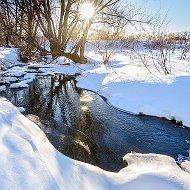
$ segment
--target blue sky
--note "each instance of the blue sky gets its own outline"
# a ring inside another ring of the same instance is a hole
[[[167,13],[168,17],[167,18],[169,22],[168,27],[168,31],[173,32],[190,31],[190,0],[125,0],[123,1],[129,2],[132,4],[133,4],[138,7],[146,8],[148,11],[153,13],[158,11],[159,10],[160,10],[160,14],[164,17]]]

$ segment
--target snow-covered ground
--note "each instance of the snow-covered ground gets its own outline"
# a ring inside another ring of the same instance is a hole
[[[181,167],[187,172],[190,173],[190,161],[187,160],[181,163]]]
[[[128,162],[128,166],[117,173],[107,172],[97,167],[71,159],[58,152],[50,143],[44,134],[38,126],[21,114],[17,108],[4,98],[0,98],[0,138],[1,144],[0,155],[0,177],[1,189],[10,190],[14,189],[23,190],[31,189],[58,190],[108,190],[112,189],[123,190],[123,189],[136,190],[189,190],[190,188],[190,174],[184,171],[177,166],[174,159],[166,156],[151,154],[146,155],[135,153],[129,153],[123,159]]]
[[[118,173],[114,173],[106,172],[96,167],[70,159],[63,155],[53,148],[42,131],[33,123],[26,118],[9,102],[1,97],[0,102],[0,131],[1,147],[0,170],[2,189],[34,189],[60,189],[83,190],[124,189],[139,190],[143,189],[174,190],[190,189],[190,174],[184,171],[178,167],[173,159],[167,156],[148,154],[150,155],[146,155],[134,153],[128,154],[123,158],[130,164]],[[4,65],[3,76],[1,79],[2,83],[0,90],[6,90],[4,85],[11,85],[12,88],[27,87],[29,83],[33,81],[37,75],[52,75],[55,73],[62,73],[72,75],[76,73],[80,74],[77,78],[79,87],[92,90],[104,96],[108,99],[109,103],[119,108],[136,114],[141,113],[182,121],[184,125],[190,127],[190,103],[189,99],[190,93],[190,62],[187,60],[180,60],[178,52],[171,56],[171,74],[165,75],[157,71],[150,61],[149,66],[149,71],[144,67],[140,59],[136,58],[131,59],[127,54],[121,53],[116,53],[108,65],[103,65],[101,58],[98,54],[92,51],[88,51],[87,55],[90,59],[90,63],[83,65],[76,64],[64,65],[65,59],[61,57],[53,63],[49,65],[36,64],[26,65],[17,61],[16,49],[11,48],[0,50],[0,57],[1,61]],[[190,171],[189,161],[185,161],[182,166],[186,171]],[[39,68],[37,74],[34,68]]]
[[[0,86],[0,92],[3,91],[7,90],[6,89],[6,87],[7,86],[4,85]]]

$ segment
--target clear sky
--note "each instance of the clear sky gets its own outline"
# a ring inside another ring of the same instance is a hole
[[[160,14],[164,17],[164,15],[168,15],[167,19],[169,22],[168,26],[168,30],[169,32],[173,32],[190,31],[190,0],[125,0],[123,1],[129,2],[132,4],[133,4],[138,7],[146,8],[148,11],[149,12],[153,13],[158,11],[159,10],[160,10]]]

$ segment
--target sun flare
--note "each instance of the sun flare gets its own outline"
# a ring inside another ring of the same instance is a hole
[[[88,111],[88,107],[87,106],[83,106],[80,108],[84,111]]]
[[[87,3],[82,4],[80,8],[80,15],[83,20],[88,20],[93,17],[95,11],[93,6],[92,3],[85,2]]]

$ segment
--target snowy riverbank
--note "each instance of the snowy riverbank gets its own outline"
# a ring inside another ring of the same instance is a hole
[[[52,65],[52,68],[41,68],[40,71],[47,73],[63,73],[70,74],[79,73],[82,75],[76,78],[78,81],[77,86],[83,88],[94,91],[103,96],[106,97],[110,104],[123,110],[136,114],[142,113],[148,115],[161,117],[165,117],[170,120],[175,120],[180,123],[182,122],[184,126],[190,127],[190,101],[188,101],[190,93],[190,75],[190,62],[187,60],[180,60],[179,57],[175,56],[171,59],[172,71],[169,75],[160,74],[153,66],[148,69],[152,72],[150,73],[139,60],[130,60],[129,57],[119,54],[115,55],[115,59],[111,61],[109,65],[98,64],[101,60],[97,55],[92,52],[89,52],[89,57],[94,60],[96,60],[95,65],[91,64],[84,65],[72,64],[69,66],[64,66]],[[59,58],[58,63],[62,64],[63,60]]]
[[[61,57],[54,62],[54,64],[47,65],[37,64],[33,64],[28,67],[27,65],[15,66],[21,64],[21,63],[17,61],[16,49],[7,49],[1,50],[0,57],[2,61],[5,65],[10,67],[5,74],[4,81],[10,83],[13,79],[17,82],[11,84],[11,88],[27,87],[30,82],[33,81],[36,75],[34,68],[38,67],[41,75],[52,75],[55,73],[61,73],[73,75],[76,73],[80,73],[82,75],[77,77],[78,82],[76,86],[94,91],[107,98],[110,104],[123,110],[137,114],[141,113],[154,116],[165,117],[171,120],[173,119],[184,124],[183,125],[190,127],[190,101],[188,101],[190,93],[190,73],[190,64],[189,60],[180,60],[178,52],[171,56],[171,74],[166,75],[159,73],[153,65],[151,65],[151,59],[148,71],[139,59],[130,59],[129,56],[122,54],[115,54],[109,65],[105,65],[101,64],[101,57],[97,54],[91,51],[87,52],[90,62],[89,64],[83,65],[76,64],[64,65],[65,59]],[[1,86],[0,91],[5,90],[5,86]],[[19,80],[19,76],[23,76],[23,78]]]

